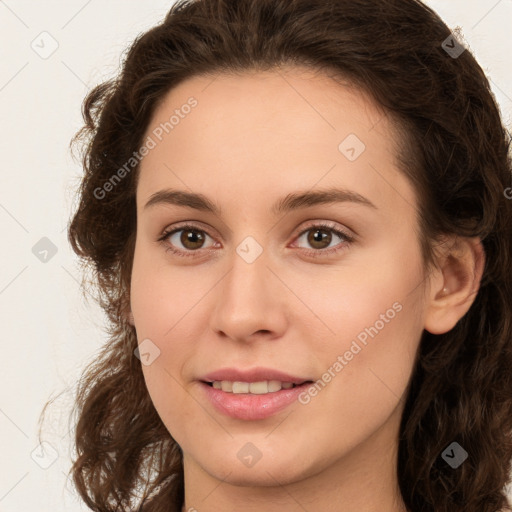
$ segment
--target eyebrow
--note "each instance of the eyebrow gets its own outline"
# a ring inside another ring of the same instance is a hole
[[[331,188],[313,191],[302,191],[291,193],[280,199],[272,206],[271,211],[276,216],[291,211],[323,204],[331,204],[347,202],[355,203],[376,209],[378,209],[370,200],[359,194],[353,191],[336,188]],[[144,206],[145,210],[156,205],[163,204],[168,204],[182,206],[198,210],[212,213],[220,218],[221,214],[221,208],[205,195],[198,193],[194,193],[181,190],[169,189],[165,189],[152,194],[150,198]]]

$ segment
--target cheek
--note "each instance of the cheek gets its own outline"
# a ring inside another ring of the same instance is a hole
[[[318,338],[325,342],[318,345],[325,355],[334,347],[339,350],[349,350],[352,341],[357,339],[363,344],[377,336],[385,338],[384,332],[391,333],[389,343],[394,343],[398,336],[409,340],[411,332],[421,332],[423,281],[424,277],[418,248],[407,242],[405,237],[367,250],[358,252],[356,256],[347,258],[347,263],[326,273],[325,269],[318,269],[315,274],[302,277],[295,276],[297,295],[305,297],[308,308],[316,318]]]
[[[197,401],[189,391],[185,390],[175,369],[171,367],[170,359],[164,359],[167,354],[163,353],[151,366],[143,367],[143,374],[149,396],[158,415],[172,437],[187,451],[194,448],[194,437],[189,441],[192,432],[206,432],[211,431],[212,427],[211,419],[199,405]]]
[[[354,289],[349,301],[344,294],[338,302],[343,307],[326,319],[337,332],[330,343],[318,342],[310,355],[324,372],[310,389],[299,398],[305,433],[320,430],[326,435],[319,441],[322,450],[331,453],[345,452],[362,442],[386,423],[391,414],[405,401],[405,393],[413,367],[418,344],[422,332],[421,313],[421,293],[409,284],[415,282],[415,276],[405,276],[402,282],[382,280],[372,288]],[[298,432],[299,442],[307,444],[308,434]]]
[[[408,384],[423,327],[423,274],[420,255],[416,247],[409,246],[404,242],[402,246],[393,243],[394,251],[387,247],[365,259],[359,260],[357,270],[351,267],[352,272],[340,272],[338,276],[322,283],[325,293],[316,293],[310,288],[307,296],[311,307],[329,328],[327,336],[318,336],[311,356],[323,373],[317,386],[302,397],[302,404],[306,405],[312,415],[353,434],[354,438],[361,434],[359,430],[364,425],[370,430],[385,420],[397,405]],[[342,407],[325,408],[325,403],[342,404]],[[325,418],[326,410],[337,411],[329,418]]]
[[[404,243],[400,250],[384,252],[376,257],[373,266],[369,266],[347,285],[346,294],[340,293],[338,303],[342,309],[337,316],[336,330],[338,334],[337,353],[331,353],[331,364],[341,354],[342,362],[337,367],[342,378],[338,380],[337,389],[350,404],[364,403],[369,404],[384,415],[390,406],[396,403],[405,390],[412,370],[416,353],[423,329],[423,274],[420,255],[416,247]]]
[[[157,257],[148,250],[139,249],[136,246],[131,281],[131,308],[134,315],[138,335],[162,340],[173,336],[173,331],[181,328],[183,322],[187,323],[187,316],[190,312],[194,313],[196,307],[214,284],[214,275],[210,279],[208,274],[203,272],[201,278],[196,278],[197,272],[194,272],[193,267],[173,268],[166,257]]]
[[[151,355],[151,364],[142,364],[142,369],[147,388],[155,407],[172,435],[179,427],[195,402],[191,402],[189,393],[184,391],[181,383],[191,375],[187,365],[197,354],[197,342],[204,327],[198,319],[209,318],[204,309],[206,301],[202,300],[215,283],[215,276],[208,276],[205,272],[201,278],[194,278],[192,267],[187,270],[171,269],[168,262],[155,264],[155,258],[144,252],[135,250],[131,284],[131,308],[134,315],[139,349],[142,355],[144,346]],[[175,424],[176,411],[180,411],[180,424]]]

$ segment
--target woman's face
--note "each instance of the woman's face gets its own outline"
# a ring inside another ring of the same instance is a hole
[[[184,452],[185,464],[216,479],[241,485],[273,485],[294,482],[333,468],[392,459],[407,385],[424,325],[427,280],[423,274],[416,218],[417,201],[412,187],[396,166],[393,133],[388,119],[360,92],[296,68],[289,70],[191,78],[172,90],[156,110],[146,133],[137,194],[137,234],[131,286],[131,304],[148,391],[161,418]]]

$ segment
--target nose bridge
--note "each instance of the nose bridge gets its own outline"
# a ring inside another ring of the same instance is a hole
[[[254,311],[260,308],[264,308],[269,299],[269,275],[271,274],[268,268],[269,262],[269,255],[267,250],[252,236],[247,236],[236,246],[232,259],[231,272],[226,276],[227,280],[225,291],[227,301],[233,301],[237,308],[241,309],[245,307],[249,307]]]
[[[243,339],[260,330],[273,331],[278,327],[275,322],[281,312],[278,307],[279,283],[268,267],[270,267],[269,254],[261,244],[253,237],[248,236],[234,248],[229,272],[225,275],[216,304],[216,311],[213,317],[214,329],[218,331],[223,331],[228,337]]]

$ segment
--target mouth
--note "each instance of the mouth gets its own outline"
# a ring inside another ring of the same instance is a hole
[[[313,383],[313,381],[309,380],[297,383],[288,381],[272,380],[264,380],[251,382],[243,381],[215,380],[211,381],[201,381],[205,384],[213,388],[227,393],[238,394],[244,394],[263,395],[276,393],[282,390],[287,390]]]
[[[256,367],[249,369],[242,369],[235,367],[224,367],[201,377],[199,381],[206,400],[220,413],[240,420],[261,420],[272,416],[282,411],[299,399],[299,397],[314,381],[308,376],[301,377],[270,368]]]
[[[239,420],[249,421],[262,420],[269,418],[284,410],[295,402],[299,400],[301,396],[314,381],[310,380],[299,382],[279,381],[275,380],[250,382],[240,381],[224,381],[199,381],[204,394],[204,398],[221,414]]]

